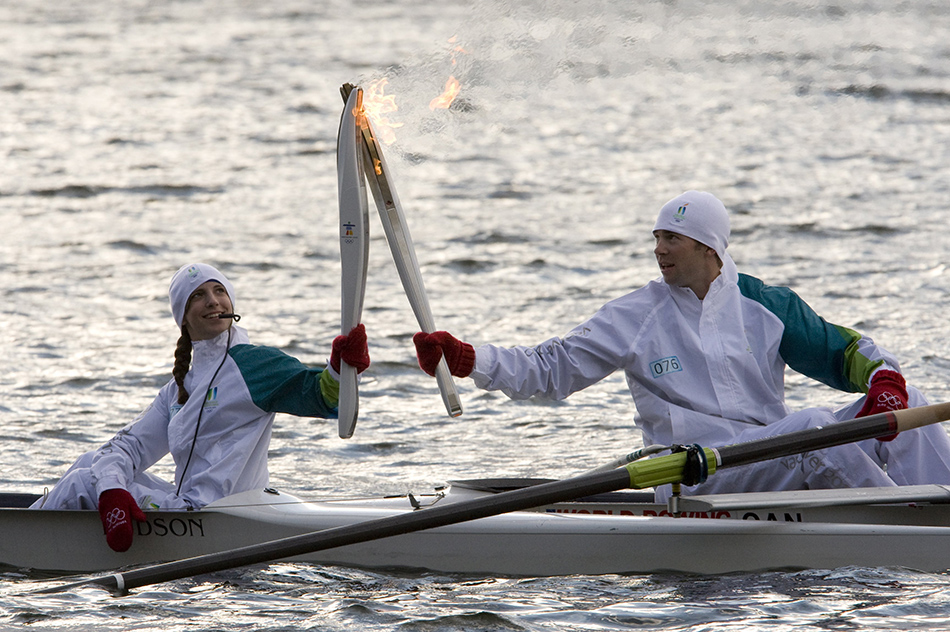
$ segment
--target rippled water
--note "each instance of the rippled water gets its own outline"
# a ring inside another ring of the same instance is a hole
[[[341,83],[388,78],[401,126],[388,155],[413,233],[437,324],[474,343],[529,344],[566,331],[607,301],[656,276],[650,229],[658,206],[687,187],[715,191],[733,212],[732,253],[740,268],[773,283],[789,284],[831,321],[861,329],[897,352],[910,379],[937,402],[950,398],[950,354],[946,349],[950,96],[950,8],[941,1],[641,2],[309,2],[0,0],[0,298],[0,395],[0,483],[5,490],[38,491],[51,484],[75,457],[109,437],[148,403],[170,372],[175,334],[165,298],[169,276],[186,260],[205,260],[220,266],[237,285],[237,306],[255,342],[280,346],[307,362],[322,363],[340,323],[335,157]],[[91,588],[56,596],[21,596],[43,579],[11,570],[0,577],[0,625],[58,629],[368,629],[391,630],[792,629],[939,629],[950,614],[946,577],[892,568],[704,577],[664,576],[519,579],[389,574],[279,563],[163,585],[117,600]],[[271,447],[272,483],[304,495],[358,495],[425,490],[448,479],[505,475],[565,477],[591,468],[639,446],[629,397],[618,375],[562,403],[515,402],[459,384],[466,413],[457,421],[445,417],[434,383],[415,368],[410,338],[416,327],[375,218],[365,315],[374,363],[362,385],[361,420],[351,441],[337,439],[335,424],[280,415]],[[840,403],[848,398],[790,374],[787,395],[795,405]],[[462,82],[459,99],[449,111],[427,108],[451,74]]]
[[[945,578],[894,569],[856,569],[700,577],[675,576],[546,578],[540,579],[481,578],[428,575],[405,576],[338,569],[275,564],[265,569],[219,573],[211,580],[159,586],[119,599],[89,588],[62,595],[17,597],[6,604],[7,624],[42,629],[92,628],[105,630],[152,629],[211,630],[479,630],[676,630],[925,629],[946,630],[946,614],[950,606],[950,596]]]

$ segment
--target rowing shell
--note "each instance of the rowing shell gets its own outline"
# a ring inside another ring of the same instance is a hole
[[[316,563],[379,569],[420,569],[437,572],[523,576],[660,572],[719,573],[770,569],[901,566],[931,572],[950,570],[950,490],[941,485],[893,488],[739,494],[682,498],[680,518],[672,516],[667,505],[652,503],[652,493],[618,492],[327,550],[290,559]],[[197,511],[147,511],[148,523],[137,523],[132,549],[116,554],[106,545],[97,511],[38,511],[19,508],[0,508],[0,564],[39,571],[92,572],[186,558],[315,531],[419,511],[431,506],[460,502],[538,481],[495,479],[487,481],[461,481],[426,494],[372,499],[305,501],[286,493],[270,490],[252,491],[228,497]],[[21,506],[32,500],[24,495]]]

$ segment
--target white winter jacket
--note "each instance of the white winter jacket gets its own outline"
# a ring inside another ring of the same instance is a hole
[[[97,495],[110,488],[130,488],[135,480],[141,490],[143,478],[138,476],[170,452],[176,465],[176,487],[180,483],[181,495],[153,488],[151,503],[165,508],[184,507],[198,508],[230,494],[266,486],[268,482],[267,455],[275,412],[284,412],[302,416],[333,417],[337,411],[325,401],[319,385],[323,368],[310,368],[275,348],[250,345],[245,329],[232,325],[229,349],[227,331],[212,340],[194,342],[192,367],[185,379],[185,386],[191,396],[183,406],[177,403],[177,386],[173,379],[164,386],[149,407],[94,454],[91,469]]]
[[[553,338],[535,347],[500,348],[489,344],[478,348],[472,377],[479,388],[502,391],[516,400],[536,396],[560,399],[591,385],[622,368],[636,406],[636,422],[644,434],[644,443],[724,445],[748,427],[770,425],[790,414],[784,400],[784,371],[785,365],[840,390],[865,393],[872,373],[883,366],[899,371],[896,358],[856,331],[824,321],[790,289],[767,286],[753,277],[739,274],[727,253],[721,272],[702,301],[689,289],[671,286],[659,279],[602,307],[595,315],[562,338]]]

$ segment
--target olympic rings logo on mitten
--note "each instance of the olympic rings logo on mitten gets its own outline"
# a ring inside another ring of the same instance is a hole
[[[114,508],[106,515],[106,526],[107,532],[110,532],[123,523],[127,522],[127,515],[125,511],[119,508]]]
[[[899,410],[905,407],[901,399],[892,393],[886,391],[879,394],[876,399],[877,404],[888,410]]]

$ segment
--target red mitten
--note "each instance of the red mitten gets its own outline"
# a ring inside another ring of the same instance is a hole
[[[857,417],[862,417],[907,408],[908,398],[905,381],[901,374],[894,371],[880,370],[873,376],[865,402]],[[889,441],[894,439],[897,434],[877,438],[881,441]]]
[[[132,543],[133,535],[133,529],[132,520],[143,522],[146,521],[146,516],[129,492],[120,488],[105,490],[99,497],[98,507],[107,542],[114,551],[123,552],[129,549]]]
[[[340,335],[333,340],[330,359],[330,365],[336,372],[340,373],[340,359],[355,368],[359,374],[370,366],[370,356],[369,356],[365,326],[361,323],[355,327],[346,335]]]
[[[413,338],[420,367],[428,374],[434,376],[440,359],[444,356],[450,372],[453,376],[462,378],[466,377],[472,372],[475,362],[475,351],[473,346],[457,339],[447,332],[443,331],[438,331],[433,333],[418,332]]]
[[[430,335],[424,332],[418,332],[413,336],[413,340],[416,350],[419,365],[422,370],[431,376],[435,375],[436,368],[443,355],[441,346],[434,340],[430,339]]]

